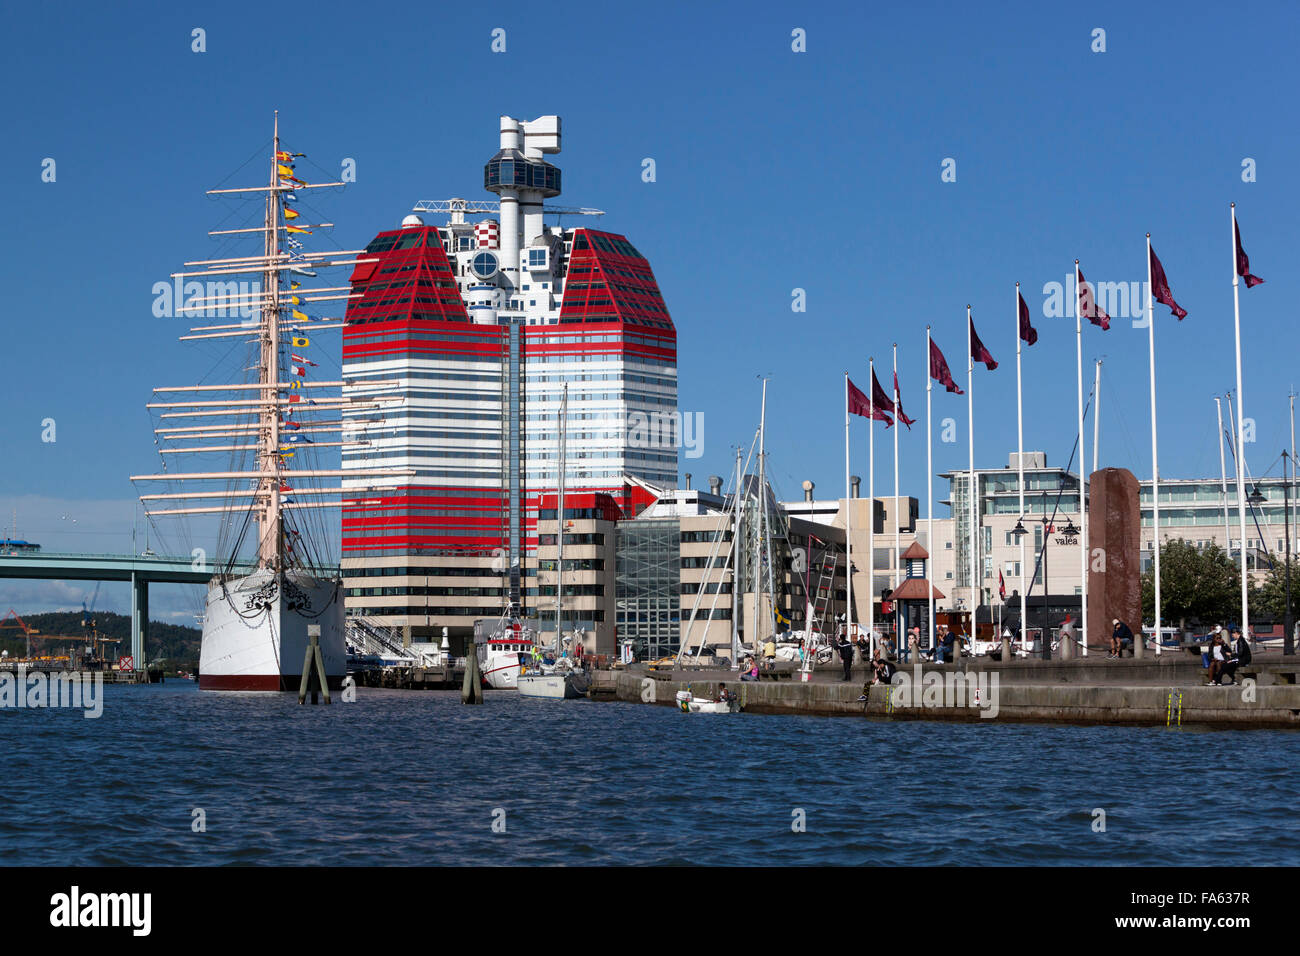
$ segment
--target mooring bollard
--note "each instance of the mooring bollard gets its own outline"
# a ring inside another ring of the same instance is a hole
[[[1134,659],[1142,659],[1144,655],[1145,636],[1140,632],[1134,636],[1132,653]]]
[[[1001,659],[1004,664],[1014,661],[1014,653],[1012,649],[1010,641],[1004,636],[1001,642]]]

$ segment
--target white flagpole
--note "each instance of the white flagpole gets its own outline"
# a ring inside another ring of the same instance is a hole
[[[1093,399],[1094,429],[1094,437],[1092,467],[1094,474],[1098,469],[1099,450],[1100,406],[1100,384],[1102,360],[1096,360]]]
[[[981,588],[977,577],[976,534],[977,494],[974,464],[973,419],[973,371],[972,334],[973,324],[971,316],[971,306],[967,305],[967,347],[968,371],[968,438],[969,460],[968,487],[969,506],[968,510],[970,523],[969,544],[970,549],[971,627],[967,639],[973,643],[976,630],[976,616]]]
[[[1020,520],[1022,524],[1025,516],[1025,491],[1023,457],[1024,452],[1023,433],[1023,410],[1021,361],[1022,343],[1019,326],[1020,283],[1016,282],[1015,323],[1017,376],[1018,455],[1017,459]],[[1026,535],[1022,534],[1019,538],[1021,629],[1021,639],[1025,639],[1028,633],[1027,620],[1027,595],[1025,578],[1026,560],[1026,550],[1025,539]]]
[[[1235,347],[1236,356],[1237,452],[1236,456],[1239,523],[1241,539],[1241,613],[1242,637],[1249,640],[1248,581],[1246,537],[1246,514],[1244,464],[1244,436],[1242,360],[1239,301],[1239,278],[1237,269],[1235,203],[1231,203],[1232,249]]]
[[[846,510],[846,590],[845,635],[848,639],[852,633],[853,613],[852,566],[852,533],[853,525],[852,518],[854,503],[852,497],[850,470],[850,436],[849,375],[847,370],[844,374],[845,415],[845,492]]]
[[[1078,458],[1080,530],[1079,553],[1081,580],[1081,609],[1080,620],[1083,637],[1082,653],[1086,657],[1088,641],[1087,617],[1088,573],[1088,554],[1085,457],[1082,379],[1082,343],[1080,298],[1076,291],[1075,303],[1076,321],[1077,406],[1078,424]],[[1076,285],[1078,285],[1079,262],[1076,258]],[[1097,307],[1094,299],[1094,312]]]
[[[1223,511],[1227,554],[1230,560],[1232,555],[1232,541],[1228,499],[1228,488],[1226,474],[1226,463],[1224,447],[1224,434],[1222,417],[1221,398],[1215,397],[1219,452],[1221,468],[1221,484],[1223,500]]]
[[[900,424],[898,415],[899,393],[897,386],[897,343],[893,343],[893,370],[895,383],[893,391],[894,415],[894,502],[891,509],[895,526],[894,543],[894,568],[891,578],[891,587],[897,589],[900,583],[900,538],[898,509],[899,491],[899,462],[898,443]],[[898,632],[901,621],[901,611],[896,600],[894,606],[894,613],[896,644],[896,651],[906,646],[899,642],[906,638]]]
[[[928,615],[929,647],[933,649],[935,642],[935,617],[933,581],[935,553],[933,530],[933,489],[931,409],[932,405],[932,378],[929,365],[931,348],[930,333],[930,326],[926,325],[926,380],[927,482],[927,550],[930,554],[930,562],[927,570],[928,592]]]
[[[874,358],[869,358],[869,372],[870,380],[867,391],[869,399],[869,483],[867,579],[868,599],[868,637],[873,655],[876,645],[876,637],[874,627],[874,596],[875,592],[874,573],[874,402],[875,381],[874,372]]]
[[[1147,248],[1147,321],[1149,336],[1149,369],[1152,431],[1152,470],[1154,585],[1154,609],[1155,647],[1157,656],[1162,653],[1161,610],[1161,563],[1160,559],[1161,545],[1159,500],[1157,424],[1156,411],[1155,350],[1154,333],[1150,233],[1146,236]]]

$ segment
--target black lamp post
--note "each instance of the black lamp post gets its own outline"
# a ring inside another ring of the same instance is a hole
[[[1253,510],[1268,500],[1262,493],[1258,484],[1256,482],[1246,500]],[[1242,635],[1248,642],[1254,644],[1250,640],[1250,634]],[[1245,543],[1243,539],[1243,562],[1245,562]]]

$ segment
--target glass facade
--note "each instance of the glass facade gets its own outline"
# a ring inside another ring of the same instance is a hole
[[[619,640],[634,639],[638,656],[645,661],[676,654],[680,645],[680,528],[677,519],[642,519],[618,523],[616,527],[616,621]]]

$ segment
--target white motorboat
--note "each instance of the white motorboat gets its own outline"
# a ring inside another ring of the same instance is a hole
[[[495,623],[482,620],[475,622],[475,647],[482,681],[485,686],[494,689],[515,689],[525,664],[531,659],[536,643],[536,633],[519,619],[516,607],[512,605],[506,609],[499,621]]]
[[[733,698],[722,700],[713,700],[695,697],[690,690],[678,691],[675,698],[679,709],[684,713],[697,713],[720,714],[736,713],[740,712],[739,701]]]

